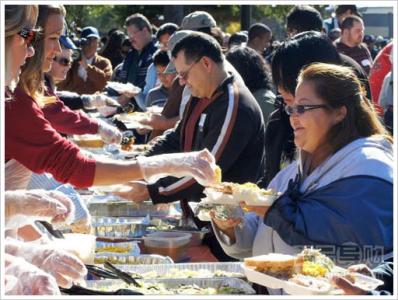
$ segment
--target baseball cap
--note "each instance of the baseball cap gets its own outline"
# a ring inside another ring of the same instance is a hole
[[[171,36],[168,42],[168,52],[167,50],[170,60],[170,61],[163,73],[166,74],[170,74],[175,73],[177,72],[171,54],[176,44],[185,37],[195,32],[191,30],[182,30],[176,32],[172,35]]]
[[[59,39],[59,41],[61,44],[63,46],[68,49],[76,50],[77,48],[73,42],[70,38],[64,35],[61,35]]]
[[[214,18],[208,13],[204,11],[196,11],[191,13],[184,17],[181,24],[181,28],[183,29],[196,30],[202,28],[210,27],[214,27],[216,26],[216,22]]]
[[[100,37],[98,31],[95,27],[89,26],[84,28],[83,27],[81,34],[81,36],[82,40],[83,38],[87,39],[91,37],[96,37],[94,38],[100,39]]]

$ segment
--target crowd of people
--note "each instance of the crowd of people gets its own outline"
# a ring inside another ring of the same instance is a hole
[[[70,227],[74,232],[87,233],[91,231],[91,214],[75,189],[101,185],[124,184],[126,188],[114,194],[137,203],[150,199],[154,205],[179,201],[184,220],[209,229],[203,242],[219,261],[231,261],[268,253],[298,254],[304,245],[325,248],[332,246],[335,250],[330,256],[343,265],[367,264],[361,269],[375,268],[375,274],[382,274],[385,284],[371,294],[392,293],[393,215],[393,76],[392,41],[379,50],[364,40],[365,25],[354,5],[338,5],[335,18],[324,20],[314,7],[306,5],[295,6],[286,17],[286,40],[276,41],[269,26],[257,22],[247,30],[229,34],[222,31],[213,17],[206,11],[195,11],[185,16],[180,24],[166,23],[157,28],[142,14],[136,13],[126,18],[125,22],[102,38],[97,28],[90,26],[71,32],[65,21],[66,12],[64,5],[5,5],[5,216],[6,226],[5,293],[9,295],[60,295],[58,286],[67,288],[87,274],[86,266],[75,256],[54,246],[33,221],[42,220]],[[280,197],[269,207],[242,206],[245,210],[244,218],[221,220],[212,212],[212,222],[202,222],[195,217],[188,203],[201,201],[204,188],[216,182],[216,164],[222,169],[222,181],[240,183],[252,182],[280,193]],[[67,135],[98,134],[106,144],[121,144],[125,125],[108,118],[91,118],[83,111],[107,109],[115,115],[117,106],[150,113],[141,123],[151,129],[134,129],[136,143],[150,143],[150,148],[131,161],[102,159],[88,154],[68,139]],[[136,92],[116,93],[106,85],[111,81],[130,83],[139,88]],[[369,294],[342,278],[334,280],[347,294]],[[355,247],[357,255],[345,257],[343,253],[346,246]],[[268,289],[265,293],[280,294],[280,290]]]

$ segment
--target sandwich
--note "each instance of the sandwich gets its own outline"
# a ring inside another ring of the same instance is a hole
[[[276,277],[283,278],[289,278],[295,273],[297,268],[301,269],[302,258],[295,256],[283,254],[273,253],[269,253],[271,254],[257,256],[243,259],[245,266],[252,268],[259,272],[265,273]]]

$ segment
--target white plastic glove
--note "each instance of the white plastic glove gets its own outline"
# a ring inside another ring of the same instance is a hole
[[[5,293],[7,295],[61,295],[60,291],[54,278],[53,277],[37,267],[29,263],[23,259],[6,253],[5,256],[5,274],[6,278]]]
[[[99,127],[98,132],[104,142],[108,144],[120,144],[122,140],[122,133],[115,127],[103,121],[99,120],[98,121]]]
[[[116,107],[121,105],[117,101],[103,94],[97,93],[96,94],[88,95],[82,95],[83,105],[86,109],[102,108],[106,106],[112,106]]]
[[[163,177],[169,176],[180,177],[188,176],[193,177],[200,184],[204,186],[210,186],[214,184],[216,180],[215,171],[215,160],[213,155],[206,149],[201,151],[184,153],[165,154],[151,157],[138,156],[137,161],[142,173],[143,177],[147,182],[152,183]]]
[[[54,276],[59,286],[66,288],[71,287],[74,281],[84,280],[84,276],[87,274],[87,270],[83,263],[75,256],[63,250],[52,248],[52,245],[40,245],[32,243],[22,242],[12,239],[6,239],[5,251],[10,254],[15,256],[22,257],[27,261]]]
[[[7,191],[5,194],[5,206],[6,228],[16,228],[30,223],[36,220],[43,220],[53,223],[66,222],[70,223],[73,219],[74,213],[74,206],[71,200],[63,194],[55,191],[35,190],[17,190],[15,191]]]

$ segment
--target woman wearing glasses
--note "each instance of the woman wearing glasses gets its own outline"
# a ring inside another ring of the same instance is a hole
[[[240,258],[273,252],[288,254],[297,254],[303,245],[311,245],[329,250],[332,257],[338,258],[340,264],[364,261],[371,263],[381,256],[391,254],[393,243],[393,159],[392,140],[372,109],[368,105],[364,90],[358,78],[350,68],[331,64],[315,63],[303,69],[298,78],[294,99],[286,108],[294,134],[294,142],[298,150],[298,159],[278,173],[268,187],[283,193],[271,207],[256,208],[258,216],[248,213],[243,220],[229,220],[225,223],[213,218],[213,224],[224,249],[229,255]],[[348,244],[351,248],[350,257],[345,257],[343,251]]]

